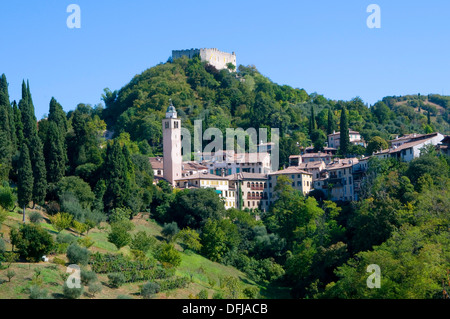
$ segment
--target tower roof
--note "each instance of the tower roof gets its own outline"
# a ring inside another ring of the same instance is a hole
[[[169,100],[170,104],[168,107],[166,112],[169,113],[175,113],[176,111],[176,110],[173,104],[171,99]]]
[[[166,118],[176,118],[177,116],[177,112],[173,104],[171,99],[169,100],[170,104],[167,109],[166,112]]]

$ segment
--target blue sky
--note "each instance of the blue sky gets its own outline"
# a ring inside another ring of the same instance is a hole
[[[22,79],[29,79],[38,119],[48,112],[49,102],[53,95],[67,111],[74,109],[78,103],[100,104],[103,88],[120,89],[135,75],[161,62],[166,62],[173,49],[208,47],[236,53],[238,64],[255,65],[261,73],[277,83],[305,89],[308,93],[317,92],[329,98],[347,100],[359,95],[367,103],[372,104],[386,95],[422,94],[435,93],[450,94],[450,18],[450,1],[442,0],[417,1],[395,0],[304,1],[226,0],[194,1],[88,0],[3,1],[0,5],[0,72],[7,75],[11,100],[20,100]],[[373,2],[381,7],[381,29],[369,29],[365,23],[369,14],[365,9]],[[65,9],[73,3],[81,7],[81,29],[69,29],[65,23],[69,14]]]

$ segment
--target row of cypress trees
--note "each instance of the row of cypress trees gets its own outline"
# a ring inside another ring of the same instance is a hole
[[[82,109],[77,108],[72,115],[71,131],[69,133],[69,121],[61,105],[53,97],[50,102],[49,112],[47,120],[37,122],[35,111],[28,81],[22,81],[22,98],[18,104],[9,100],[8,86],[6,76],[2,74],[0,84],[0,182],[9,181],[17,185],[18,204],[23,209],[32,202],[33,206],[45,204],[46,197],[53,201],[58,182],[68,174],[73,176],[76,168],[90,165],[95,167],[87,180],[96,195],[96,199],[100,205],[95,205],[101,210],[109,211],[117,207],[130,207],[136,212],[151,199],[148,182],[145,178],[137,183],[135,175],[135,169],[129,149],[118,141],[108,143],[103,160],[101,150],[90,128],[88,117]]]
[[[38,126],[29,83],[22,82],[22,97],[17,106],[16,100],[11,104],[9,97],[8,86],[6,77],[3,73],[0,80],[0,180],[5,181],[10,180],[17,184],[18,200],[19,205],[24,208],[32,201],[34,205],[43,205],[46,196],[48,183],[56,183],[64,176],[67,157],[65,149],[65,135],[67,131],[67,121],[64,111],[53,97],[50,103],[49,122],[48,132],[46,140],[42,141],[38,134]]]

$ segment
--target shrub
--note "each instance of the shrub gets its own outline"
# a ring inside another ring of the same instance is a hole
[[[17,197],[9,186],[2,186],[4,187],[0,187],[0,206],[8,210],[13,210],[15,206],[16,200],[17,202]]]
[[[176,236],[176,239],[180,240],[186,248],[197,252],[201,250],[202,246],[200,242],[200,236],[198,232],[187,227],[179,232]]]
[[[103,288],[101,284],[97,282],[91,282],[88,287],[88,292],[94,296],[102,291]]]
[[[156,259],[161,262],[164,266],[171,267],[177,267],[180,265],[181,261],[181,257],[179,252],[175,249],[173,245],[169,244],[162,244],[158,250],[156,255]]]
[[[243,290],[243,294],[250,299],[257,299],[259,298],[259,294],[260,292],[258,287],[253,286],[251,287],[247,287]]]
[[[70,227],[72,223],[73,217],[73,216],[67,213],[59,213],[49,218],[52,224],[59,234],[62,230],[64,230]]]
[[[12,270],[8,270],[6,273],[6,277],[8,278],[8,282],[11,282],[11,280],[15,275],[16,277],[16,273]]]
[[[123,221],[129,221],[131,217],[132,213],[132,212],[130,209],[126,208],[114,208],[109,216],[109,221],[111,224]]]
[[[56,236],[56,241],[59,243],[63,243],[70,244],[74,243],[77,239],[76,237],[70,234],[66,234],[60,233]]]
[[[205,289],[201,290],[197,295],[197,299],[208,299],[208,291]]]
[[[176,289],[183,288],[187,287],[190,281],[191,280],[187,277],[174,277],[176,278],[171,278],[160,281],[161,292],[162,291],[164,291]]]
[[[165,224],[161,232],[161,234],[165,237],[168,242],[172,241],[177,234],[178,234],[179,230],[178,226],[176,222],[171,222],[173,223]]]
[[[61,211],[61,207],[60,207],[59,203],[55,202],[56,201],[51,201],[50,203],[49,201],[45,207],[48,214],[52,216],[57,214],[57,213]]]
[[[34,224],[39,224],[43,219],[42,215],[38,212],[34,211],[29,214],[29,216],[30,222]]]
[[[108,274],[109,284],[112,288],[118,288],[122,286],[125,282],[125,276],[121,273],[110,273],[112,274]]]
[[[74,176],[63,177],[57,185],[57,193],[59,198],[68,193],[73,194],[84,208],[88,207],[94,200],[95,196],[90,187],[89,184],[84,181],[81,178]]]
[[[56,264],[64,266],[66,265],[66,263],[63,259],[56,257],[53,258],[53,263]]]
[[[118,250],[123,247],[127,245],[131,242],[131,236],[128,232],[128,229],[125,223],[124,225],[123,222],[117,222],[112,225],[112,229],[110,233],[108,235],[108,241],[112,243],[116,246]]]
[[[76,244],[72,244],[68,247],[67,252],[67,257],[69,261],[69,263],[74,264],[85,265],[87,264],[89,260],[90,252],[85,248],[81,247]]]
[[[48,291],[36,285],[34,285],[29,288],[30,295],[29,296],[30,299],[47,299],[48,297]]]
[[[72,287],[74,288],[69,288],[67,285],[67,283],[64,283],[63,288],[63,294],[65,298],[70,299],[78,299],[82,294],[84,289],[82,285],[78,288]]]
[[[223,292],[217,292],[213,294],[212,299],[224,299],[224,295]]]
[[[92,247],[94,244],[95,242],[89,237],[88,236],[78,239],[78,244],[83,247],[88,248]]]
[[[156,241],[155,237],[150,236],[144,231],[139,231],[139,232],[135,234],[131,243],[130,247],[131,249],[140,251],[146,253],[151,247],[155,245]]]
[[[98,280],[97,277],[96,273],[92,271],[81,270],[81,271],[80,275],[82,284],[86,286],[90,285],[90,284],[95,282]]]
[[[69,193],[63,195],[60,199],[61,205],[61,210],[68,213],[69,214],[76,220],[80,222],[84,222],[88,211],[90,210],[88,209],[83,207],[78,200],[73,194]]]
[[[141,292],[141,296],[146,299],[152,298],[151,297],[155,294],[156,294],[160,292],[160,286],[158,283],[154,282],[148,282],[142,286]]]
[[[24,224],[20,226],[19,230],[13,228],[10,233],[11,242],[16,248],[19,253],[22,257],[32,261],[38,262],[41,260],[42,256],[47,254],[54,249],[54,242],[52,236],[44,229],[39,226],[30,224]]]
[[[57,244],[56,251],[57,254],[66,254],[67,252],[67,248],[68,250],[69,244],[67,243],[60,243],[62,244]]]

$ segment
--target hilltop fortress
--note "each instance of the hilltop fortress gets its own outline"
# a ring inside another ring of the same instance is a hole
[[[190,59],[199,54],[201,61],[206,62],[212,65],[219,70],[227,69],[227,64],[232,63],[237,69],[236,56],[235,52],[229,53],[221,51],[215,48],[207,49],[206,47],[201,49],[174,50],[172,52],[172,59],[174,60],[183,56],[187,56]]]

